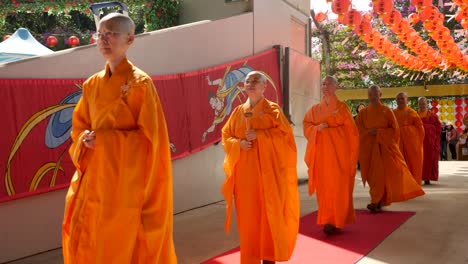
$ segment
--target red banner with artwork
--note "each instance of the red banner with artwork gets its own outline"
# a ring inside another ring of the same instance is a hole
[[[81,85],[84,79],[0,79],[0,110],[4,115],[3,128],[0,132],[0,171],[4,172],[0,185],[0,202],[67,187],[74,172],[74,168],[69,157],[70,135],[72,112],[81,95]],[[282,98],[280,83],[278,59],[274,49],[262,53],[229,63],[192,72],[152,77],[157,89],[164,110],[170,138],[172,158],[177,159],[191,154],[220,141],[222,127],[235,107],[247,99],[242,85],[246,75],[253,70],[263,71],[268,79],[267,89],[264,95],[269,99],[281,104]]]

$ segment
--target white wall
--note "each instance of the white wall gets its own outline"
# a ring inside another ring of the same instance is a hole
[[[291,42],[291,17],[306,22],[306,16],[281,0],[254,0],[254,12],[211,22],[205,21],[149,33],[139,36],[128,54],[131,61],[151,75],[161,75],[191,71],[228,62],[266,50],[277,44],[288,47]],[[61,224],[63,213],[65,190],[29,197],[0,204],[0,263],[59,247],[61,243]],[[216,145],[179,160],[173,162],[174,201],[174,211],[179,212],[221,200],[221,185],[224,179],[222,168],[224,153],[221,145]],[[54,55],[22,61],[0,66],[0,78],[85,78],[102,69],[104,63],[95,46],[91,45],[55,53]],[[297,137],[298,149],[305,148],[304,139]],[[299,176],[303,177],[307,173],[300,165]],[[299,154],[297,163],[302,163],[303,157]]]

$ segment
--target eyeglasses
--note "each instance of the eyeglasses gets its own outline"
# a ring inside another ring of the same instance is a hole
[[[121,32],[116,32],[108,31],[106,32],[102,32],[104,33],[98,32],[94,33],[93,36],[94,39],[103,39],[103,38],[107,39],[111,37],[116,37],[121,34],[125,34]]]

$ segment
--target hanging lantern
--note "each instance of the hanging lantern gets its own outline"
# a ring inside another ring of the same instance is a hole
[[[372,29],[372,26],[370,22],[366,20],[362,20],[362,22],[358,25],[360,26],[355,27],[355,30],[356,34],[363,36],[365,36],[371,33]]]
[[[75,36],[70,36],[68,39],[68,43],[71,47],[75,47],[79,45],[79,39]]]
[[[373,3],[373,8],[374,12],[380,15],[383,15],[391,12],[393,8],[393,1],[383,0],[374,0]]]
[[[400,35],[404,34],[405,33],[409,30],[410,26],[408,21],[406,20],[401,20],[401,23],[397,24],[393,27],[391,29],[395,34]]]
[[[4,41],[11,37],[11,35],[6,35],[3,37],[3,41]]]
[[[57,45],[58,41],[56,37],[54,36],[49,36],[46,41],[47,46],[51,48],[55,47]]]
[[[92,35],[89,40],[89,44],[93,44],[96,43],[96,40]]]
[[[459,106],[460,105],[462,104],[462,99],[461,98],[457,98],[456,100],[455,98],[455,104]]]
[[[358,26],[361,22],[361,14],[356,10],[353,9],[349,11],[344,13],[343,22],[343,24],[345,24],[353,28],[353,27]]]
[[[369,13],[365,13],[362,17],[363,22],[364,20],[369,22],[372,21],[372,15]]]
[[[458,10],[455,15],[455,20],[459,22],[459,23],[464,19],[468,18],[468,8],[458,8]]]
[[[456,112],[459,113],[463,111],[463,107],[459,106],[458,105],[455,109]]]
[[[433,6],[425,8],[421,13],[420,11],[419,16],[420,20],[424,22],[429,21],[435,22],[439,20],[439,10],[435,7]]]
[[[431,101],[431,105],[434,107],[436,107],[438,105],[438,101],[435,99]]]
[[[342,15],[347,11],[348,11],[351,4],[350,0],[334,0],[332,3],[332,10],[335,14]]]
[[[430,0],[411,0],[411,6],[413,6],[417,8],[419,10],[420,10],[427,7],[432,5],[432,1]]]
[[[461,127],[463,124],[461,120],[457,120],[455,123],[456,128],[457,127]]]
[[[384,24],[385,24],[392,27],[395,25],[400,23],[402,19],[402,16],[400,12],[394,9],[388,13],[384,16],[382,20]]]
[[[461,120],[463,118],[463,114],[459,112],[455,115],[456,120]]]
[[[315,17],[316,21],[319,23],[323,22],[327,17],[327,15],[325,13],[321,12],[320,12],[316,14]]]
[[[411,24],[413,25],[417,24],[420,20],[420,18],[418,14],[417,13],[413,13],[409,15],[408,18]]]

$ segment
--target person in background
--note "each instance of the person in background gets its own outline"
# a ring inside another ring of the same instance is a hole
[[[418,100],[418,113],[423,123],[425,129],[424,148],[423,171],[423,175],[422,177],[426,185],[430,184],[430,181],[438,181],[439,169],[440,142],[441,125],[438,116],[428,109],[428,103],[426,97],[419,97]]]
[[[322,89],[323,97],[320,103],[313,106],[306,114],[303,121],[304,135],[308,141],[304,160],[308,167],[308,176],[309,195],[317,194],[318,210],[317,224],[322,225],[326,234],[331,234],[349,224],[355,222],[355,213],[353,205],[353,193],[356,170],[355,165],[357,161],[359,142],[359,135],[351,113],[346,104],[338,100],[335,92],[338,88],[338,81],[332,76],[326,76],[322,83]]]
[[[447,146],[448,142],[447,137],[448,139],[446,123],[444,122],[443,121],[441,126],[440,143],[440,160],[442,161],[446,161],[448,160],[447,151]]]
[[[451,155],[451,159],[453,160],[457,160],[457,153],[456,146],[458,142],[459,138],[459,133],[450,122],[448,123],[447,124],[447,135],[449,148]]]

